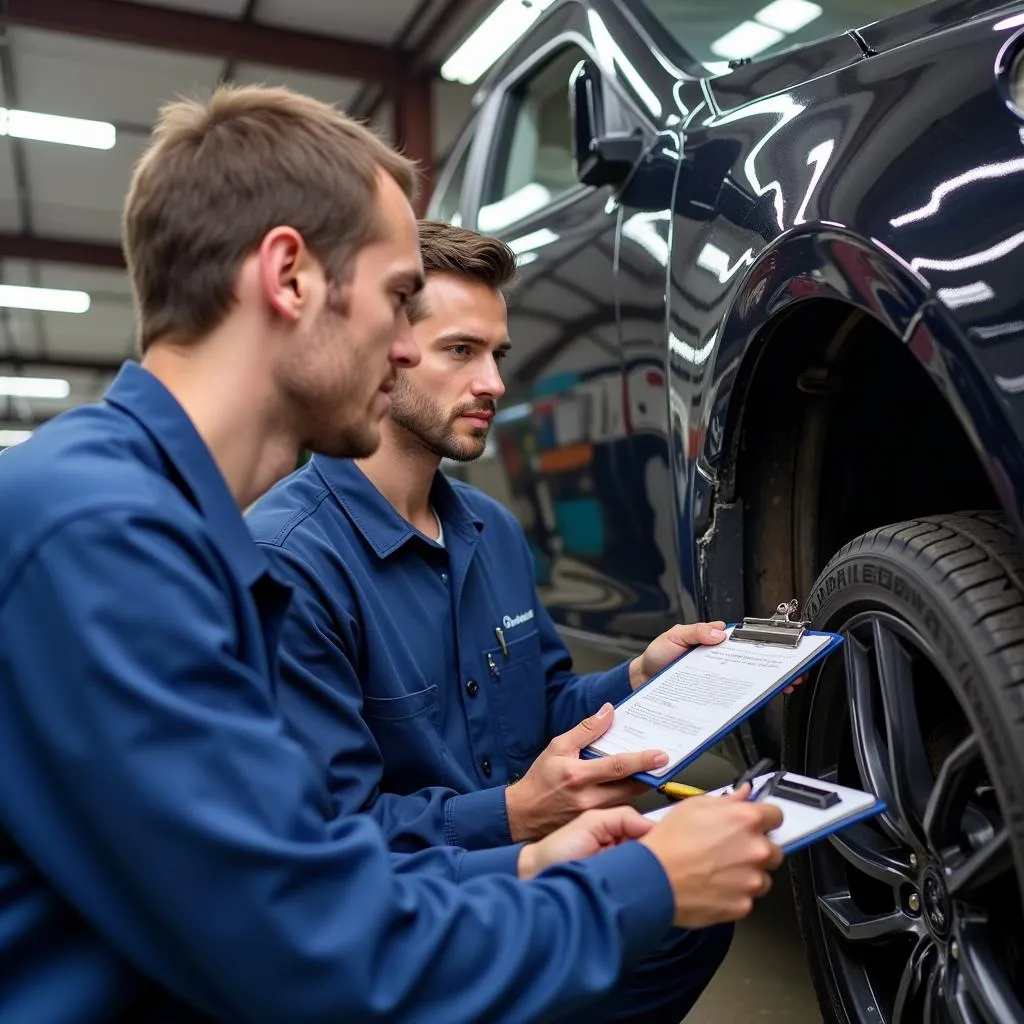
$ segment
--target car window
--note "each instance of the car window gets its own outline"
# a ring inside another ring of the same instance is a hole
[[[727,72],[729,60],[763,57],[845,32],[923,5],[927,0],[853,0],[825,5],[811,0],[732,0],[720,4],[694,3],[690,0],[643,0],[649,9],[688,54],[715,73]]]
[[[449,159],[442,174],[438,191],[431,203],[433,217],[458,226],[462,225],[461,204],[462,190],[471,149],[469,142],[462,144],[460,149],[453,153],[454,163]]]
[[[485,187],[477,225],[481,231],[497,231],[542,208],[556,198],[579,185],[574,172],[568,88],[571,71],[585,55],[578,47],[568,46],[558,52],[511,90],[503,107],[485,178]]]

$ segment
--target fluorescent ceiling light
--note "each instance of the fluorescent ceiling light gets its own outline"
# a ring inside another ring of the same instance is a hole
[[[530,27],[554,0],[529,0],[528,4],[520,0],[503,0],[492,12],[451,55],[441,68],[441,74],[444,79],[470,85],[477,81]]]
[[[0,108],[0,134],[22,139],[64,144],[96,149],[109,150],[116,144],[116,129],[112,123],[12,109]]]
[[[50,399],[64,399],[70,394],[70,385],[67,380],[55,378],[17,377],[0,377],[0,395],[23,398]]]
[[[48,312],[85,313],[90,307],[90,296],[86,292],[74,290],[31,287],[26,286],[0,285],[0,307],[32,310]]]
[[[710,48],[715,55],[727,60],[734,60],[752,57],[783,39],[784,33],[753,21],[744,21],[711,44]]]
[[[823,12],[821,6],[808,0],[775,0],[754,15],[755,20],[761,24],[785,33],[793,33],[800,30],[820,16]]]
[[[0,429],[0,448],[9,447],[22,443],[30,438],[32,431],[26,430]]]
[[[544,207],[552,198],[551,192],[543,185],[533,182],[525,185],[501,199],[481,207],[477,215],[477,229],[485,232],[499,230],[524,218]]]
[[[509,248],[518,255],[558,241],[560,235],[547,228],[543,228],[512,239],[507,242]]]

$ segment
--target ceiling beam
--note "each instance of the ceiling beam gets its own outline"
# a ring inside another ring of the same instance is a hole
[[[465,0],[447,0],[432,23],[418,41],[412,57],[412,64],[407,70],[408,74],[414,75],[429,71],[431,54],[442,35],[446,32],[465,6]]]
[[[428,27],[414,50],[406,57],[405,74],[411,79],[428,80],[439,75],[439,68],[431,65],[430,55],[439,38],[450,26],[452,20],[464,6],[465,0],[448,0]],[[361,110],[359,116],[370,122],[376,115],[384,102],[390,99],[400,102],[400,90],[386,91],[378,91],[364,112]],[[364,105],[367,99],[366,90],[360,94],[360,106]]]
[[[64,410],[57,410],[50,416],[44,416],[40,415],[27,418],[20,418],[0,415],[0,430],[26,430],[33,431]]]
[[[128,356],[118,359],[106,359],[95,357],[34,356],[27,353],[0,353],[0,368],[7,370],[13,367],[20,369],[56,369],[105,374],[116,374]]]
[[[50,262],[122,269],[126,267],[121,245],[114,243],[104,243],[36,236],[29,234],[0,233],[0,258]]]
[[[157,7],[125,0],[7,0],[0,23],[24,26],[181,52],[311,71],[343,78],[376,81],[391,87],[401,81],[405,55],[385,46],[248,22],[242,22],[175,8]]]
[[[33,431],[43,424],[44,420],[39,421],[35,420],[29,421],[15,421],[5,420],[0,416],[0,430],[24,430]]]

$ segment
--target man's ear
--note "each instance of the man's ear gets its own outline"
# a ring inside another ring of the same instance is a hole
[[[264,236],[258,251],[259,279],[261,290],[273,310],[286,321],[294,323],[298,321],[311,304],[314,275],[319,268],[319,262],[312,256],[300,234],[293,227],[279,226],[272,229]]]

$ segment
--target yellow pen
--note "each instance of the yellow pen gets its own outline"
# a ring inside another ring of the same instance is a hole
[[[659,787],[659,791],[670,797],[677,799],[682,799],[694,796],[702,795],[706,792],[699,788],[679,783],[668,782]]]

